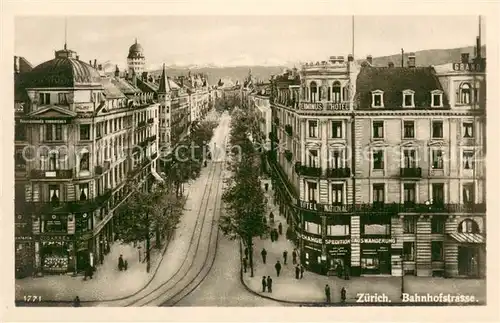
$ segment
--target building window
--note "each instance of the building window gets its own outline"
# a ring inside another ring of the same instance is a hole
[[[474,183],[469,183],[467,184],[463,184],[462,187],[462,198],[463,204],[470,205],[475,203],[475,190]]]
[[[373,138],[375,139],[379,139],[384,138],[384,122],[382,121],[373,121]]]
[[[64,105],[68,104],[68,93],[59,93],[58,96],[59,104],[63,104]]]
[[[318,124],[316,120],[310,120],[308,121],[309,131],[309,137],[313,138],[317,138],[318,132],[317,133]]]
[[[469,83],[463,83],[460,87],[458,92],[457,103],[466,105],[471,103],[471,87]]]
[[[377,183],[379,184],[373,184],[373,203],[376,204],[383,204],[385,201],[385,184],[381,183]]]
[[[336,81],[333,85],[332,92],[332,102],[335,103],[340,103],[341,101],[341,86],[340,82]]]
[[[88,124],[80,124],[80,140],[90,140],[90,125]]]
[[[318,151],[316,150],[309,150],[309,167],[317,167],[318,161]]]
[[[444,184],[442,183],[433,183],[432,186],[432,200],[433,204],[438,205],[443,205],[444,203]]]
[[[52,171],[56,170],[59,168],[59,164],[58,161],[59,161],[58,157],[58,153],[54,151],[51,151],[49,154],[49,170]]]
[[[318,98],[317,97],[318,88],[316,84],[316,82],[311,82],[310,87],[311,96],[310,98],[311,102],[316,102]]]
[[[55,205],[56,205],[59,203],[60,199],[60,195],[59,186],[57,185],[49,185],[49,194],[50,202]]]
[[[87,152],[85,152],[81,154],[80,163],[80,171],[88,171],[89,169],[89,153]]]
[[[48,141],[59,141],[63,140],[62,131],[62,125],[57,124],[55,125],[46,125],[45,128],[45,140]]]
[[[328,161],[328,164],[329,168],[338,169],[343,167],[343,163],[341,157],[341,151],[337,150],[334,150],[330,151],[330,157]]]
[[[380,108],[384,106],[383,99],[383,92],[379,90],[372,92],[372,107],[375,108]]]
[[[349,236],[350,232],[350,230],[349,225],[327,225],[327,235],[330,236]]]
[[[463,137],[466,138],[473,138],[473,123],[471,122],[464,122],[463,125],[462,130],[463,128]]]
[[[443,107],[442,96],[443,95],[441,91],[434,91],[432,92],[431,93],[431,107]]]
[[[470,170],[474,168],[474,151],[472,150],[464,150],[463,153],[463,169],[466,170]]]
[[[39,96],[39,104],[42,105],[46,105],[50,104],[50,93],[40,93]]]
[[[384,154],[383,150],[374,150],[373,153],[373,169],[378,170],[383,170],[384,168]]]
[[[432,156],[432,169],[443,169],[443,151],[440,149],[433,149],[431,150]]]
[[[364,235],[386,235],[386,236],[391,234],[391,231],[390,224],[369,223],[365,224],[362,224],[362,228],[361,233]]]
[[[88,200],[89,198],[89,184],[87,183],[83,184],[80,184],[79,187],[79,200]]]
[[[404,121],[403,124],[403,138],[414,138],[415,136],[415,128],[414,121]]]
[[[23,155],[23,149],[17,149],[15,155],[15,169],[18,170],[25,170],[26,168],[26,161]]]
[[[26,126],[23,124],[16,124],[15,127],[15,140],[22,141],[26,140]]]
[[[332,204],[335,205],[343,205],[343,184],[332,184]]]
[[[417,167],[416,158],[416,150],[414,149],[404,149],[403,152],[404,159],[403,163],[403,167],[406,168],[415,168]]]
[[[308,198],[309,202],[316,202],[316,195],[317,187],[317,183],[311,182],[307,182],[308,192]]]
[[[321,225],[311,222],[305,221],[304,224],[304,230],[307,232],[314,234],[320,235],[322,234],[321,229]]]
[[[415,229],[416,225],[414,216],[408,215],[410,216],[404,216],[403,225],[403,233],[407,234],[411,234],[415,233]]]
[[[442,261],[443,259],[443,241],[432,241],[431,244],[431,260],[434,261]]]
[[[403,91],[403,107],[414,107],[414,92],[410,90],[407,90]]]
[[[443,234],[444,232],[444,221],[442,217],[435,215],[432,217],[431,224],[431,233],[434,234]]]
[[[404,204],[410,206],[412,206],[414,203],[415,205],[416,197],[416,184],[414,183],[405,183],[403,184],[404,194]]]
[[[403,242],[403,261],[414,261],[415,253],[415,243],[413,242]]]
[[[331,126],[332,124],[332,138],[342,138],[342,121],[332,121]]]
[[[479,227],[477,223],[474,221],[470,219],[466,219],[459,224],[458,228],[458,232],[463,233],[480,233]]]
[[[441,121],[433,121],[432,124],[432,138],[443,138],[443,122]]]

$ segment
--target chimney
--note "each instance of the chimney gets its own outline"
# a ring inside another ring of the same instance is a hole
[[[481,56],[481,40],[480,36],[477,36],[476,39],[476,58],[481,58],[482,54]]]
[[[148,79],[148,73],[149,72],[146,71],[142,72],[142,79],[145,81],[149,80]]]
[[[115,77],[119,77],[120,73],[118,66],[116,64],[115,70],[115,74],[114,72]]]
[[[415,53],[411,52],[408,55],[408,67],[411,68],[415,68],[416,66]]]
[[[79,60],[79,55],[76,55],[76,60]]]
[[[98,66],[98,70],[101,71],[102,71],[102,64],[99,64]]]
[[[461,63],[465,64],[468,63],[469,63],[469,53],[461,53]]]
[[[89,65],[92,66],[92,62],[93,61],[89,60]]]
[[[367,62],[371,65],[372,65],[372,61],[373,61],[372,55],[368,55],[366,59]]]
[[[388,65],[389,68],[393,68],[394,67],[394,63],[393,62],[389,62]]]
[[[348,62],[353,62],[354,61],[354,57],[353,54],[349,54],[348,57]]]
[[[93,67],[96,68],[97,68],[97,61],[98,60],[94,59],[94,63]]]
[[[19,58],[18,56],[14,56],[14,73],[16,73],[16,74],[20,72],[19,62]]]

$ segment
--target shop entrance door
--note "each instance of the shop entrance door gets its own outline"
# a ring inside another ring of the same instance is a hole
[[[384,251],[380,251],[378,252],[379,260],[379,268],[380,274],[389,274],[391,273],[390,266],[390,252],[385,250]]]
[[[478,264],[479,257],[477,249],[473,247],[463,246],[458,246],[458,271],[459,275],[464,276],[476,277],[479,275]]]
[[[87,250],[82,250],[77,252],[77,270],[79,271],[83,271],[89,266],[90,262],[89,258],[89,254]]]

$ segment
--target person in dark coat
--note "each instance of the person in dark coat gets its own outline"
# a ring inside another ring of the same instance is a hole
[[[123,257],[124,256],[120,255],[118,261],[118,267],[120,271],[122,271],[124,267],[124,262]]]
[[[325,290],[326,302],[329,303],[331,302],[331,293],[329,285],[328,284],[325,286]]]
[[[76,296],[73,301],[73,307],[80,307],[80,300],[78,296]]]
[[[300,279],[304,278],[303,277],[304,272],[304,268],[301,264],[300,267]]]
[[[249,252],[247,247],[245,247],[244,252],[245,258],[249,258],[248,257]]]
[[[283,253],[284,265],[288,264],[287,263],[287,257],[288,253],[286,249]]]
[[[247,271],[247,258],[243,258],[243,263],[244,273],[248,272]]]
[[[274,221],[274,216],[273,212],[270,212],[269,218],[270,218],[271,223],[275,222]]]
[[[262,292],[265,292],[266,291],[267,283],[266,278],[264,275],[262,278]]]
[[[272,293],[272,279],[269,275],[267,278],[267,288],[269,293]]]
[[[266,262],[267,252],[265,248],[263,248],[261,252],[262,259],[264,264],[266,264]]]
[[[299,265],[296,265],[295,268],[295,278],[298,279],[299,279],[300,271]]]
[[[277,273],[277,277],[279,277],[280,273],[282,267],[279,260],[278,260],[275,265],[276,273]]]
[[[277,229],[274,229],[275,235],[275,241],[278,241],[279,235]]]
[[[278,230],[280,236],[281,235],[283,234],[283,227],[281,221],[278,226]]]
[[[297,261],[297,253],[295,248],[292,252],[292,261],[293,265],[296,265]]]
[[[341,302],[344,303],[345,303],[346,299],[346,289],[343,287],[342,286],[341,293]]]
[[[346,265],[345,264],[344,271],[344,278],[345,280],[349,280],[350,278],[350,273],[349,273],[350,271],[348,266]]]
[[[124,260],[124,270],[127,270],[128,268],[128,261],[126,260]]]
[[[271,242],[274,242],[275,240],[274,230],[271,230],[270,232],[270,236]]]

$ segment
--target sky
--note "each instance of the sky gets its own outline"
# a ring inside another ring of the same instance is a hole
[[[77,52],[81,60],[86,61],[97,59],[101,64],[108,61],[121,67],[125,66],[129,47],[137,40],[143,46],[146,59],[146,68],[158,68],[164,63],[168,65],[206,65],[227,66],[250,65],[288,65],[300,62],[325,60],[330,56],[346,56],[352,52],[352,16],[69,16],[65,18],[61,16],[25,16],[15,18],[15,55],[23,56],[35,66],[54,57],[54,51],[63,48],[65,40],[65,20],[67,24],[67,47]],[[356,58],[362,58],[369,54],[375,57],[400,53],[402,47],[407,52],[428,49],[454,48],[475,45],[475,39],[478,33],[478,16],[354,16],[354,54]],[[484,37],[485,30],[483,25],[482,32]]]

